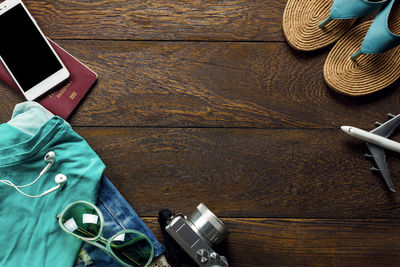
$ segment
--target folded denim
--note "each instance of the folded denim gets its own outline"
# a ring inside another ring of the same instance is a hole
[[[144,223],[133,209],[119,192],[113,185],[108,178],[103,175],[100,184],[96,205],[104,215],[104,221],[103,236],[106,238],[110,238],[119,231],[126,229],[134,229],[143,233],[153,242],[154,248],[154,257],[161,255],[165,249],[159,242],[154,235]],[[88,243],[83,242],[75,267],[80,267],[89,266],[94,267],[107,266],[116,267],[120,266],[112,257],[100,249]]]

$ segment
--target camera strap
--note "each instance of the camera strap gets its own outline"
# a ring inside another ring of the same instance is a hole
[[[169,259],[173,266],[180,267],[181,265],[180,258],[185,256],[183,255],[186,255],[182,253],[182,251],[179,246],[173,238],[169,235],[165,229],[167,225],[169,220],[173,217],[173,212],[167,209],[164,209],[159,212],[158,222],[159,222],[162,234],[165,242],[167,253],[168,259]]]

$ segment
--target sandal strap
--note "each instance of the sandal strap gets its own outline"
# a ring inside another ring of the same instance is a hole
[[[377,10],[385,4],[389,0],[383,0],[378,2],[374,1],[364,0],[334,0],[331,8],[330,15],[331,19],[345,19],[356,18],[368,15],[372,13]]]
[[[362,43],[360,51],[364,54],[376,54],[384,52],[389,50],[399,45],[400,45],[400,35],[397,35],[390,31],[388,23],[389,16],[393,6],[395,0],[391,0],[382,10],[376,17],[369,29]]]

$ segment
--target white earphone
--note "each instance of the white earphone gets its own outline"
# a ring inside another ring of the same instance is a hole
[[[63,174],[57,174],[55,177],[55,181],[57,184],[57,186],[43,192],[42,194],[34,196],[29,195],[25,193],[18,188],[21,188],[26,187],[31,185],[38,181],[51,167],[54,164],[55,160],[55,154],[52,150],[45,155],[44,160],[48,163],[35,180],[28,184],[18,186],[8,180],[0,180],[1,183],[5,184],[14,188],[19,192],[24,195],[28,197],[35,198],[43,196],[52,192],[64,186],[67,181],[67,177]]]
[[[40,176],[47,172],[51,167],[54,164],[55,160],[55,153],[52,151],[49,152],[45,155],[44,160],[48,163],[46,167],[42,170],[39,176]]]

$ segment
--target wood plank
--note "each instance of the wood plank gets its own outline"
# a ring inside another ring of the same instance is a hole
[[[363,142],[356,140],[337,130],[293,130],[237,129],[138,128],[78,127],[77,132],[86,139],[107,165],[106,174],[128,201],[143,216],[154,216],[154,211],[162,207],[166,207],[186,213],[199,202],[203,202],[219,216],[224,217],[332,218],[400,218],[400,195],[388,191],[381,177],[372,174],[369,169],[374,164],[363,159],[366,148]],[[400,156],[388,154],[388,162],[392,175],[395,188],[400,190]]]
[[[321,52],[312,56],[292,51],[285,43],[219,43],[191,42],[120,42],[98,41],[61,41],[60,44],[98,73],[100,78],[96,86],[72,118],[71,123],[76,126],[140,126],[197,127],[244,127],[267,128],[337,128],[341,125],[352,125],[371,130],[374,120],[384,120],[386,113],[400,111],[400,92],[398,83],[379,94],[361,98],[350,98],[335,93],[325,85],[322,74],[322,68],[327,52]],[[1,121],[7,121],[15,103],[24,100],[1,85],[0,100],[2,104],[0,117]]]
[[[228,257],[230,266],[397,266],[400,259],[400,220],[361,220],[285,219],[267,219],[221,218],[232,232],[226,241],[216,248],[219,253]],[[162,242],[163,241],[156,218],[147,218],[143,219]],[[191,261],[187,261],[187,265],[191,265]]]
[[[88,39],[118,39],[141,40],[184,40],[247,41],[272,41],[283,40],[281,29],[282,16],[286,0],[274,0],[260,1],[256,0],[210,1],[189,0],[185,1],[175,0],[149,1],[115,0],[99,0],[93,1],[81,0],[71,1],[65,0],[53,1],[31,0],[26,1],[26,5],[38,22],[43,31],[51,38]]]

